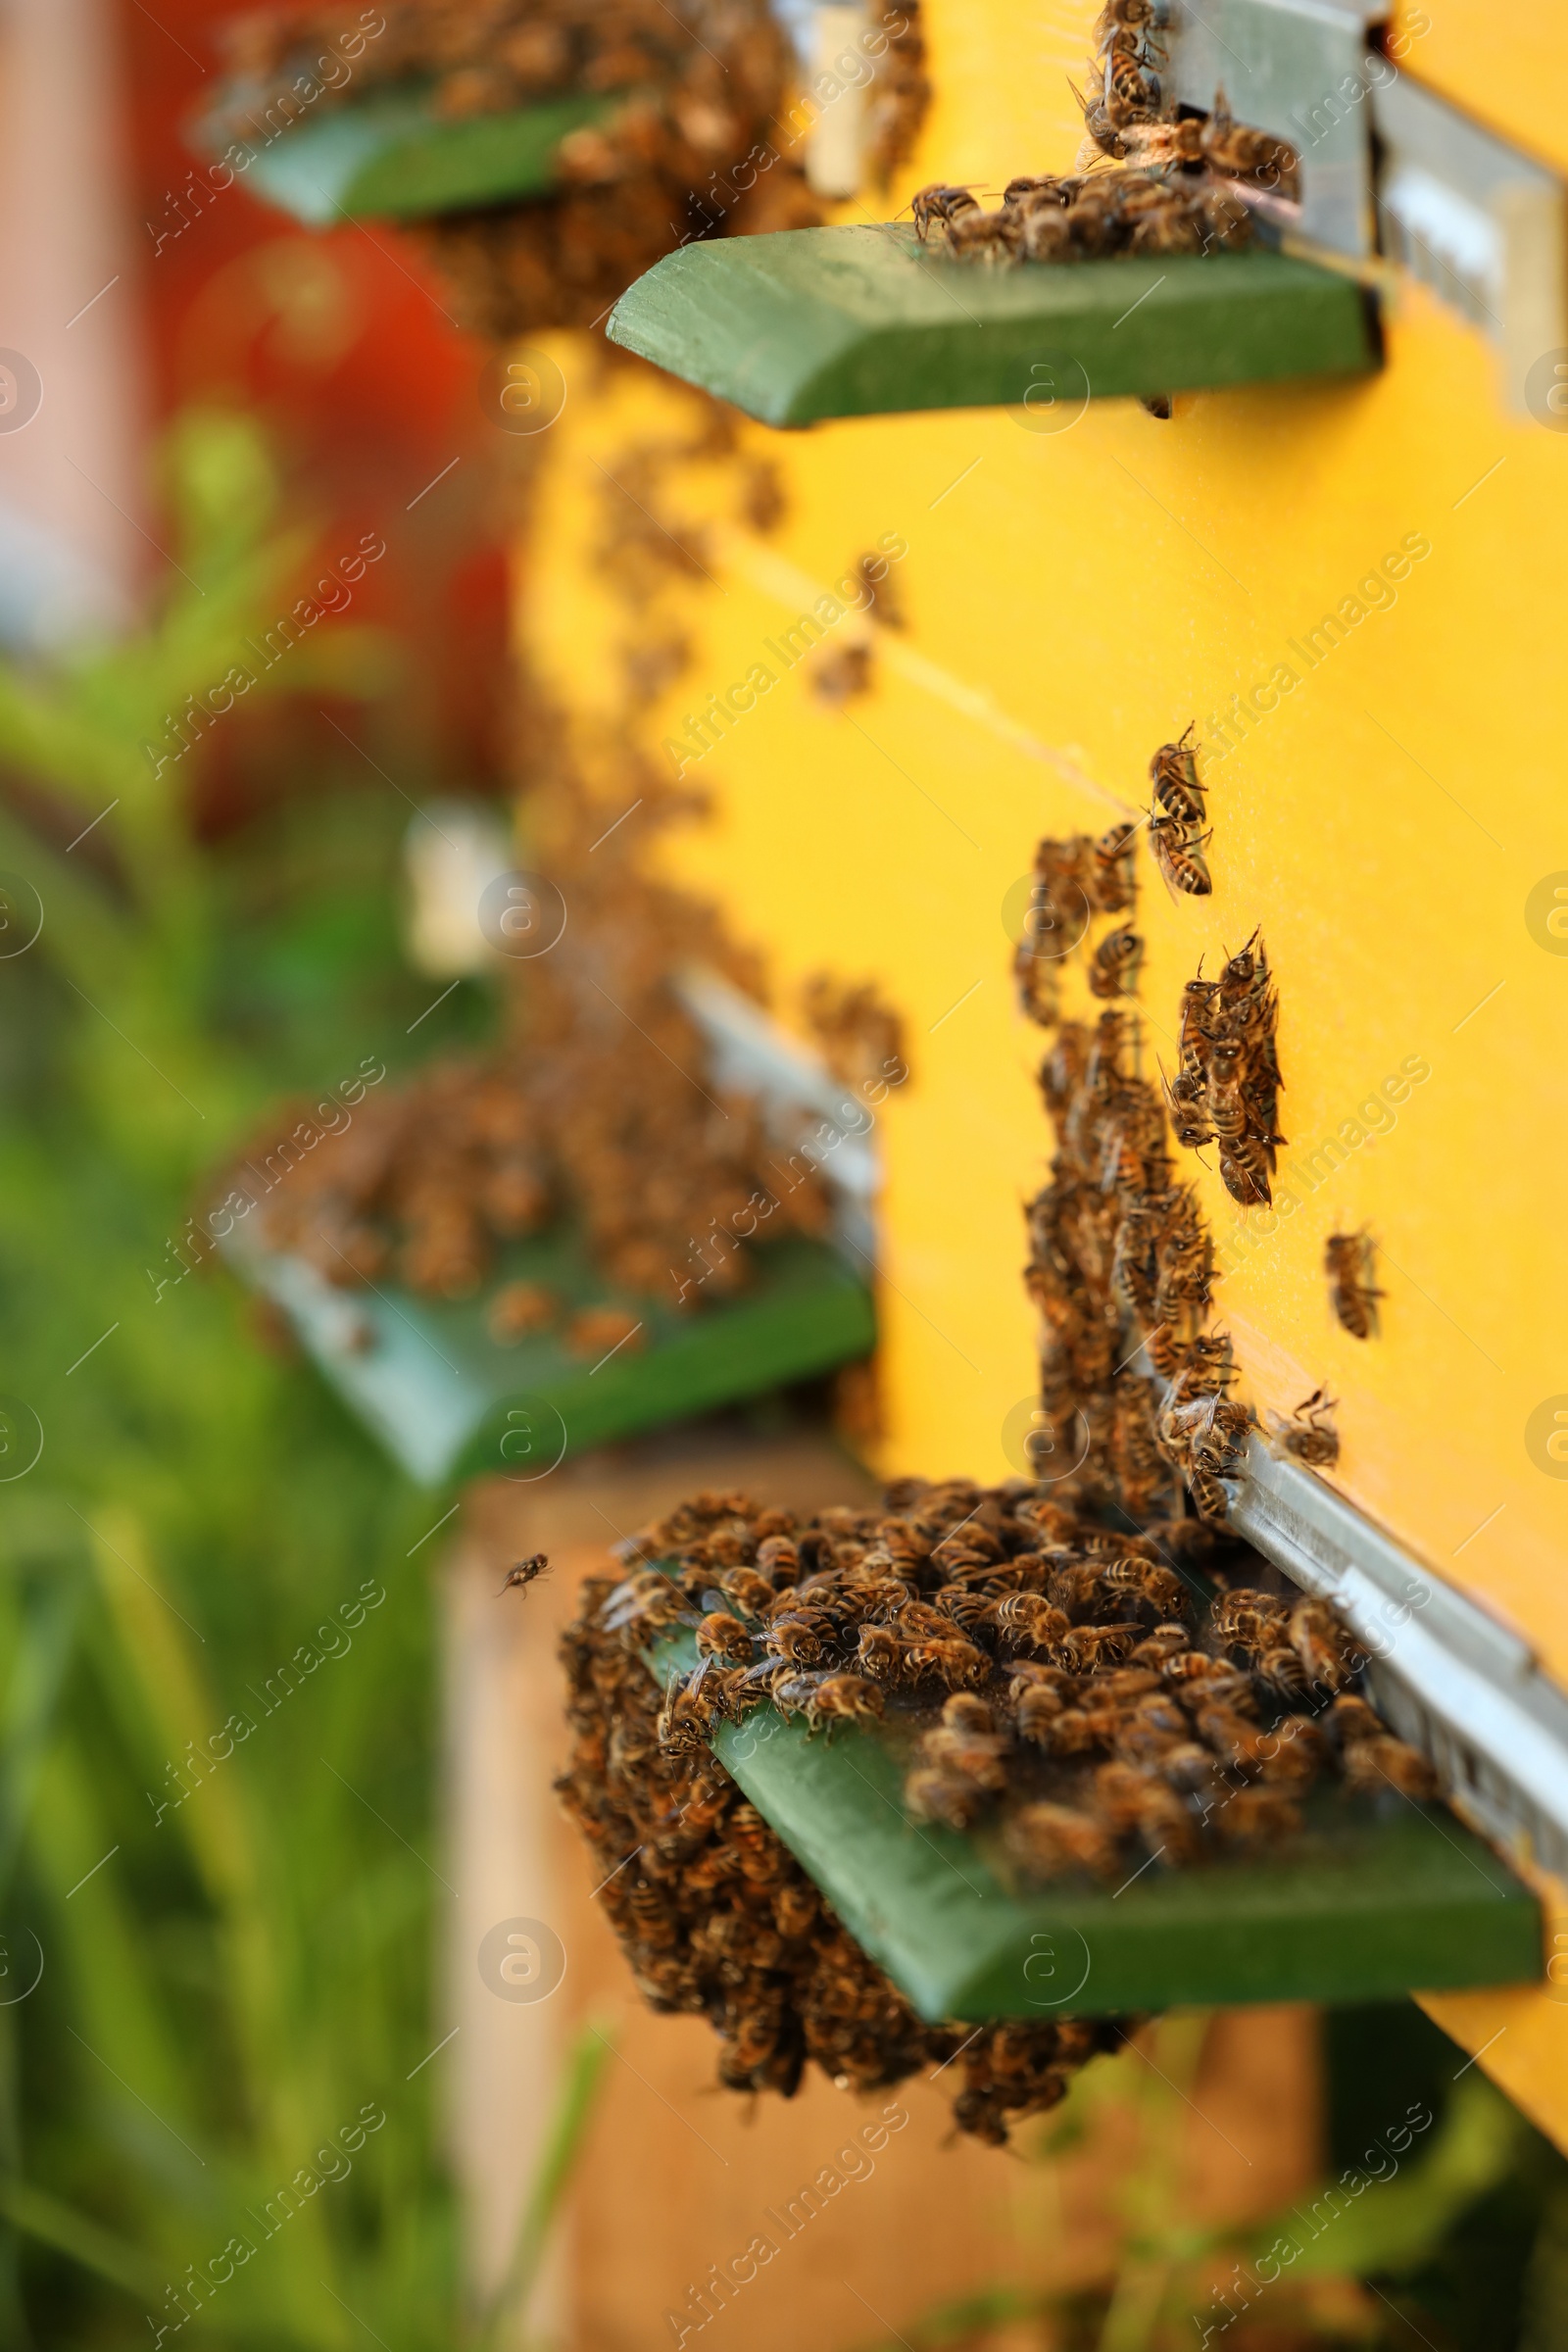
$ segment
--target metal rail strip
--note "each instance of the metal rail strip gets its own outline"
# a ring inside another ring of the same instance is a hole
[[[1308,1470],[1273,1456],[1254,1433],[1245,1477],[1233,1489],[1230,1523],[1267,1558],[1309,1592],[1329,1600],[1369,1654],[1368,1675],[1378,1705],[1401,1736],[1430,1756],[1447,1795],[1492,1838],[1545,1869],[1568,1877],[1568,1695],[1544,1674],[1528,1642],[1409,1556],[1387,1534]]]

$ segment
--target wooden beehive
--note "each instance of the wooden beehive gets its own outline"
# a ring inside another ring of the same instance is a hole
[[[1409,275],[1388,275],[1381,298],[1387,364],[1373,374],[1188,394],[1159,421],[1126,399],[856,416],[788,436],[747,426],[742,450],[776,468],[786,512],[771,532],[737,522],[727,462],[673,463],[662,479],[658,521],[698,556],[642,617],[690,641],[690,662],[640,721],[647,747],[713,800],[713,820],[667,851],[680,879],[725,900],[788,992],[822,963],[864,970],[906,1014],[915,1078],[882,1105],[882,1468],[1005,1476],[1033,1384],[1034,1333],[1019,1283],[1019,1202],[1039,1182],[1046,1140],[1029,1072],[1037,1043],[1008,1006],[1006,967],[1036,836],[1092,830],[1147,808],[1150,753],[1195,720],[1213,823],[1211,898],[1177,904],[1145,889],[1143,1004],[1156,1052],[1186,978],[1262,925],[1280,984],[1287,1134],[1272,1208],[1239,1211],[1211,1172],[1196,1169],[1225,1269],[1217,1305],[1260,1415],[1329,1387],[1344,1446],[1327,1486],[1433,1579],[1492,1611],[1508,1673],[1568,1679],[1568,1611],[1557,1567],[1565,1502],[1552,1442],[1564,1383],[1548,1309],[1566,1270],[1551,1196],[1557,959],[1552,771],[1565,694],[1551,657],[1555,512],[1568,454],[1536,375]],[[552,690],[584,717],[602,715],[625,617],[595,564],[597,533],[630,451],[691,432],[691,392],[565,339],[551,347],[574,390],[544,453],[519,625]],[[1004,180],[1071,163],[1079,125],[1062,74],[1085,51],[1093,10],[939,0],[926,19],[937,100],[907,184],[842,217],[883,217],[921,180]],[[1433,1997],[1432,2011],[1547,2130],[1568,2135],[1568,2002],[1550,1978],[1540,1989]],[[1412,14],[1397,72],[1515,140],[1504,31],[1467,4],[1431,31]],[[1327,1236],[1369,1227],[1385,1296],[1377,1337],[1360,1343],[1333,1320],[1322,1263]],[[856,611],[854,571],[864,555],[886,562],[892,596]],[[1568,165],[1568,143],[1548,123],[1529,135],[1539,155]]]

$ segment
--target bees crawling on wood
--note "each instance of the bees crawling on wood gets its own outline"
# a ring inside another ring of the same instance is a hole
[[[928,186],[912,202],[920,242],[937,240],[955,257],[991,263],[1062,262],[1110,254],[1174,255],[1242,247],[1252,237],[1252,206],[1299,200],[1299,157],[1288,141],[1236,122],[1222,88],[1206,115],[1167,98],[1161,77],[1166,56],[1151,0],[1110,0],[1098,21],[1096,54],[1088,67],[1087,90],[1070,85],[1085,122],[1075,175],[1017,175],[1006,183],[999,211],[984,211],[971,187]]]
[[[1198,778],[1197,748],[1189,743],[1193,730],[1191,723],[1179,740],[1158,747],[1151,762],[1153,796],[1150,818],[1150,840],[1156,863],[1172,895],[1209,896],[1213,886],[1202,851],[1211,835],[1207,827],[1205,790]]]
[[[1354,1338],[1364,1341],[1374,1336],[1378,1328],[1377,1301],[1386,1295],[1372,1285],[1372,1272],[1375,1247],[1366,1229],[1353,1233],[1335,1233],[1326,1238],[1324,1262],[1334,1313],[1341,1326]]]
[[[874,1508],[824,1510],[802,1520],[726,1492],[696,1495],[617,1547],[630,1572],[586,1586],[582,1615],[562,1643],[576,1748],[560,1793],[592,1846],[598,1892],[654,2005],[709,2014],[720,2033],[719,2081],[734,2088],[793,2090],[806,2064],[868,2086],[956,2056],[969,2029],[923,2027],[842,1928],[710,1747],[726,1723],[752,1725],[767,1702],[813,1738],[889,1739],[903,1766],[906,1814],[928,1829],[982,1836],[1019,1883],[1087,1877],[1113,1886],[1152,1862],[1178,1870],[1225,1848],[1252,1854],[1286,1848],[1303,1824],[1302,1799],[1319,1784],[1382,1805],[1434,1792],[1433,1775],[1353,1688],[1362,1659],[1327,1605],[1292,1588],[1246,1547],[1181,1519],[1157,1518],[1131,1536],[1018,1478],[997,1488],[904,1479]],[[1012,2123],[1053,2103],[1072,2069],[1107,2043],[1091,2028],[986,2028],[953,2085],[958,2127],[998,2145]],[[1176,1409],[1224,1405],[1232,1370],[1222,1344],[1205,1342],[1186,1367]],[[644,1654],[673,1630],[695,1634],[698,1662],[661,1688]],[[1172,1564],[1201,1557],[1217,1583],[1206,1588]]]
[[[909,201],[916,236],[922,244],[929,240],[934,224],[946,230],[953,222],[980,210],[972,184],[954,185],[934,183],[920,188]]]
[[[1217,246],[1237,250],[1251,241],[1252,227],[1249,205],[1211,172],[1199,139],[1183,142],[1181,129],[1152,124],[1144,136],[1141,168],[1061,177],[1013,178],[997,210],[985,210],[968,189],[934,186],[920,191],[913,201],[917,236],[957,260],[1006,266],[1129,256],[1207,253]],[[1103,119],[1103,103],[1097,100],[1091,112]]]
[[[1339,1460],[1340,1439],[1329,1417],[1337,1403],[1321,1387],[1295,1408],[1289,1420],[1270,1413],[1269,1450],[1279,1458],[1292,1457],[1310,1467],[1331,1467]]]

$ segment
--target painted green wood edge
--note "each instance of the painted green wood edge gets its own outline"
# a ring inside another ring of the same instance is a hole
[[[637,1298],[627,1303],[647,1316],[651,1329],[646,1349],[623,1349],[595,1367],[565,1355],[554,1334],[534,1343],[543,1359],[537,1367],[519,1362],[506,1395],[498,1396],[455,1467],[462,1476],[487,1472],[514,1478],[549,1460],[552,1422],[518,1439],[518,1396],[526,1420],[530,1396],[559,1414],[565,1452],[573,1455],[637,1432],[684,1420],[863,1357],[876,1346],[875,1311],[870,1294],[831,1247],[803,1239],[770,1245],[754,1252],[759,1270],[752,1289],[736,1300],[686,1316]],[[521,1358],[522,1348],[503,1351]]]
[[[910,226],[818,227],[689,244],[664,257],[619,299],[605,328],[610,338],[770,425],[802,425],[828,417],[961,407],[1029,404],[1024,422],[1059,430],[1087,397],[1144,395],[1291,377],[1362,372],[1378,364],[1377,337],[1366,296],[1352,279],[1272,251],[996,268],[956,262],[919,245]]]
[[[620,101],[615,96],[569,95],[527,109],[450,122],[435,117],[422,90],[390,91],[296,121],[270,140],[253,146],[245,182],[266,199],[310,226],[325,226],[346,217],[416,218],[543,195],[555,184],[555,151],[567,132],[603,118]]]
[[[865,1356],[876,1343],[871,1295],[832,1247],[801,1237],[756,1248],[753,1285],[737,1298],[688,1314],[627,1294],[607,1301],[607,1286],[575,1233],[560,1228],[507,1248],[492,1282],[473,1299],[440,1302],[389,1284],[367,1290],[338,1291],[297,1257],[231,1243],[227,1250],[241,1275],[281,1305],[331,1388],[406,1471],[422,1485],[486,1472],[522,1482],[544,1475],[568,1454],[716,1408]],[[557,1332],[538,1333],[505,1348],[490,1338],[485,1313],[500,1285],[519,1280],[544,1284],[561,1296],[568,1314],[586,1305],[620,1304],[645,1320],[644,1348],[622,1348],[596,1367],[566,1352]]]
[[[742,1724],[718,1729],[713,1751],[857,1937],[927,2022],[1111,2014],[1172,2006],[1301,1999],[1332,2003],[1539,1980],[1543,1967],[1543,1928],[1537,1900],[1510,1868],[1444,1809],[1392,1800],[1389,1812],[1327,1790],[1308,1803],[1308,1829],[1287,1858],[1225,1858],[1184,1871],[1147,1867],[1115,1890],[1085,1879],[1015,1892],[998,1839],[908,1822],[901,1802],[902,1766],[875,1734],[837,1731],[830,1741],[766,1706]],[[660,1679],[696,1656],[689,1634],[649,1652]]]

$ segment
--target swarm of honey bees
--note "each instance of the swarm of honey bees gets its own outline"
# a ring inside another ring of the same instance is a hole
[[[491,1055],[437,1065],[400,1087],[368,1096],[342,1132],[279,1161],[275,1123],[236,1166],[285,1170],[261,1201],[262,1233],[271,1249],[295,1250],[343,1287],[393,1276],[424,1295],[462,1298],[480,1288],[502,1243],[566,1216],[576,1224],[597,1269],[611,1286],[687,1309],[743,1288],[755,1261],[740,1240],[692,1254],[698,1242],[759,1228],[744,1212],[760,1190],[777,1204],[764,1231],[825,1234],[832,1214],[826,1190],[810,1166],[780,1152],[751,1099],[716,1092],[708,1080],[705,1040],[674,990],[673,977],[689,959],[701,959],[755,995],[761,992],[756,963],[732,943],[713,909],[649,878],[641,865],[649,830],[688,812],[690,798],[630,761],[624,746],[604,747],[605,773],[586,771],[558,733],[529,798],[542,860],[561,879],[570,917],[558,947],[524,966],[506,1043]],[[516,1338],[551,1321],[548,1300],[535,1295],[507,1309],[497,1338]],[[589,853],[612,815],[641,796],[637,831],[625,826]],[[606,815],[605,784],[619,802]]]
[[[1003,1876],[1026,1884],[1078,1872],[1111,1882],[1150,1860],[1180,1867],[1211,1851],[1270,1848],[1301,1828],[1300,1796],[1315,1780],[1337,1778],[1352,1793],[1431,1796],[1432,1773],[1348,1687],[1361,1662],[1327,1607],[1291,1591],[1241,1543],[1187,1516],[1152,1521],[1142,1535],[1112,1532],[1021,1479],[988,1491],[968,1481],[900,1481],[877,1509],[829,1508],[804,1519],[736,1494],[699,1494],[617,1547],[626,1574],[590,1582],[564,1645],[576,1748],[559,1791],[590,1844],[605,1905],[645,1994],[656,2007],[707,2013],[721,2036],[720,2081],[734,2089],[793,2091],[808,2059],[841,2083],[870,2089],[933,2062],[957,2061],[957,2127],[999,2145],[1014,2123],[1056,2102],[1071,2073],[1125,2030],[1110,2024],[924,2026],[848,1934],[710,1748],[716,1730],[768,1707],[827,1739],[857,1726],[893,1744],[905,1763],[905,1801],[911,1819],[981,1831]],[[695,1638],[696,1666],[657,1680],[648,1653],[676,1634]]]
[[[572,97],[607,100],[607,112],[564,134],[555,153],[556,185],[546,197],[431,218],[417,231],[446,279],[466,327],[500,339],[546,326],[593,325],[626,287],[667,252],[692,239],[811,224],[820,218],[806,186],[800,144],[777,126],[786,115],[795,67],[789,43],[766,0],[685,0],[678,14],[657,0],[382,0],[383,30],[366,42],[357,5],[273,9],[241,18],[225,31],[227,85],[210,126],[220,141],[255,139],[259,125],[300,113],[298,90],[313,88],[312,109],[344,110],[380,91],[423,85],[437,119],[465,122]],[[928,97],[917,5],[909,0],[872,80],[866,114],[871,169],[885,174],[907,152]],[[352,76],[318,84],[313,69],[322,46],[342,34],[360,37]]]
[[[662,1632],[697,1617],[711,1586],[726,1609],[748,1606],[728,1590],[743,1574],[771,1606],[782,1589],[778,1570],[754,1565],[769,1544],[790,1543],[796,1520],[734,1494],[699,1494],[637,1542],[662,1551],[677,1544],[686,1562],[676,1583],[652,1570],[584,1584],[582,1613],[563,1641],[574,1752],[557,1790],[590,1846],[599,1893],[644,1995],[655,2009],[707,2015],[720,2037],[719,2082],[729,2089],[793,2094],[810,2062],[842,2087],[867,2091],[949,2062],[956,2128],[993,2144],[1005,2142],[1010,2125],[1055,2104],[1084,2063],[1124,2039],[1124,2021],[1003,2022],[981,2028],[926,2025],[836,1919],[812,1884],[705,1743],[705,1717],[693,1699],[675,1720],[641,1653]]]
[[[1178,1142],[1193,1151],[1216,1144],[1220,1175],[1230,1196],[1244,1206],[1269,1204],[1276,1151],[1286,1140],[1278,1131],[1278,1095],[1282,1086],[1275,1036],[1279,1006],[1263,945],[1256,935],[1227,960],[1217,981],[1205,981],[1200,972],[1184,988],[1178,1035],[1179,1069],[1168,1090]]]
[[[1298,195],[1299,161],[1290,143],[1235,121],[1221,89],[1207,115],[1162,100],[1158,0],[1109,0],[1099,18],[1089,95],[1073,90],[1084,115],[1086,135],[1075,174],[1014,177],[1004,188],[1000,209],[986,211],[970,186],[933,184],[917,192],[910,209],[922,243],[938,232],[947,251],[956,258],[993,263],[1056,262],[1119,255],[1180,255],[1242,248],[1253,235],[1253,208],[1260,197],[1294,202]]]

